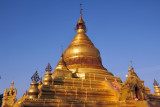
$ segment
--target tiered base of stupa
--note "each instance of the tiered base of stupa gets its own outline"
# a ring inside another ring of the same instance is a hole
[[[46,100],[48,99],[42,100],[43,99],[35,100],[28,100],[30,99],[26,100],[25,101],[22,107],[156,107],[154,106],[150,103],[146,101],[138,101],[140,102],[134,101],[119,102],[109,101],[83,101],[75,100],[65,101],[57,99],[50,99]],[[158,107],[160,106],[155,106]]]
[[[128,101],[119,101],[120,94],[119,90],[112,88],[110,83],[114,83],[121,84],[116,81],[112,82],[111,82],[107,80],[100,81],[102,80],[96,80],[96,77],[93,76],[92,80],[91,78],[90,80],[88,75],[88,79],[72,78],[67,78],[62,80],[60,79],[55,79],[54,81],[54,85],[47,86],[43,85],[41,87],[40,93],[37,99],[30,99],[26,97],[26,99],[18,106],[27,107],[142,107],[142,105],[145,107],[151,107],[150,103],[145,101],[136,101],[132,100]],[[111,77],[114,78],[114,77],[115,76]]]

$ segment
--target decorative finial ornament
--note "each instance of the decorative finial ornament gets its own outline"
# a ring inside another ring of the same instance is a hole
[[[128,70],[130,76],[131,73],[130,64],[128,62]]]
[[[134,71],[134,69],[132,65],[131,67],[131,73],[135,72]]]
[[[52,70],[52,68],[49,62],[48,63],[48,64],[46,68],[45,67],[46,72],[51,72]]]
[[[61,45],[61,48],[63,54],[63,45]]]
[[[11,84],[13,87],[14,83],[14,79]]]
[[[154,86],[158,86],[159,84],[154,78],[154,83],[153,84]]]
[[[83,22],[82,16],[82,12],[83,8],[82,10],[82,4],[80,4],[80,17],[75,28],[76,31],[78,31],[78,29],[82,29],[86,32],[87,32],[87,28],[84,21]]]
[[[36,71],[31,78],[32,81],[34,82],[34,81],[38,82],[40,79],[38,73],[38,71]]]
[[[82,9],[83,11],[82,7],[82,4],[80,2],[80,15],[82,15]]]
[[[63,52],[61,55],[61,59],[63,59]]]

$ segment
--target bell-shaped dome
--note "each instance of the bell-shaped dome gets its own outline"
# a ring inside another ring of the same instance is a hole
[[[102,64],[99,50],[97,49],[85,33],[87,28],[80,14],[80,18],[77,24],[75,29],[77,30],[77,34],[72,41],[69,46],[64,52],[64,60],[68,69],[85,68],[93,68],[104,69],[104,68]]]

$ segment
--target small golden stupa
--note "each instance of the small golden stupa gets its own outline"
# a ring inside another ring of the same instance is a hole
[[[160,107],[160,90],[157,82],[154,83],[155,89],[155,94],[151,94],[149,88],[144,85],[144,81],[140,79],[134,70],[132,66],[128,68],[129,75],[126,77],[126,81],[123,83],[120,78],[115,76],[110,72],[103,66],[99,50],[93,44],[86,34],[87,28],[82,18],[81,11],[80,12],[80,17],[77,23],[76,28],[77,34],[72,41],[66,50],[62,53],[61,58],[53,72],[52,73],[52,68],[49,62],[46,68],[46,72],[42,83],[42,78],[39,78],[37,71],[32,77],[32,81],[31,86],[27,93],[17,101],[15,101],[17,90],[12,85],[9,91],[6,89],[4,94],[3,101],[3,107]]]

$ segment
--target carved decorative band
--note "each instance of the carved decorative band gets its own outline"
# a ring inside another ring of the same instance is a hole
[[[70,59],[69,59],[65,61],[67,66],[69,65],[80,64],[84,65],[85,64],[89,65],[102,66],[101,61],[99,59],[91,57],[86,57],[88,58],[84,57],[78,57]]]

